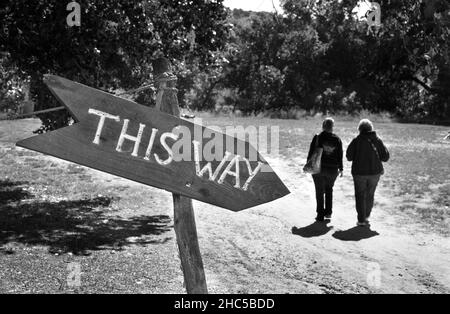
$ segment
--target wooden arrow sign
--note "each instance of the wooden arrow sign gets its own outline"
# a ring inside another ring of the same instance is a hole
[[[259,153],[247,142],[161,112],[153,109],[93,88],[56,76],[47,75],[44,80],[51,91],[71,113],[77,123],[67,127],[20,141],[17,145],[148,185],[163,189],[231,210],[237,211],[265,203],[287,195],[289,191]]]

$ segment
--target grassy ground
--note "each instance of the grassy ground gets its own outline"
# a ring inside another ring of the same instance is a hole
[[[69,287],[66,280],[70,263],[81,263],[81,270],[90,269],[89,274],[83,274],[83,292],[182,292],[182,285],[176,285],[168,288],[163,285],[154,288],[156,282],[163,282],[162,276],[167,284],[180,283],[181,277],[178,264],[172,261],[176,255],[173,246],[163,245],[173,238],[172,223],[166,209],[153,205],[164,201],[164,195],[159,196],[155,193],[149,193],[145,187],[122,179],[107,175],[73,164],[15,147],[14,143],[20,138],[32,136],[31,131],[40,125],[38,120],[2,121],[0,137],[0,255],[2,260],[0,268],[0,292],[50,293],[59,292],[81,292],[75,287]],[[148,274],[148,268],[155,268],[154,272]],[[151,256],[151,266],[147,260],[147,256]],[[132,258],[136,263],[127,263]]]
[[[210,291],[227,293],[260,292],[296,293],[385,292],[450,292],[449,263],[450,249],[448,245],[450,191],[450,144],[441,140],[448,131],[442,127],[385,123],[375,125],[392,154],[377,194],[374,222],[379,228],[364,235],[353,228],[356,217],[353,207],[353,198],[349,163],[345,164],[345,177],[338,182],[335,193],[336,215],[332,225],[310,224],[314,216],[314,202],[310,178],[301,172],[309,141],[320,125],[320,120],[280,120],[214,117],[204,116],[204,123],[211,125],[278,125],[280,129],[280,156],[270,155],[268,160],[293,193],[283,199],[239,213],[234,213],[195,201],[198,233]],[[40,154],[15,147],[16,140],[32,136],[31,131],[39,126],[39,120],[28,119],[19,121],[0,121],[0,293],[18,292],[23,293],[43,292],[48,293],[92,292],[165,293],[183,292],[183,281],[177,255],[172,222],[171,194]],[[378,262],[383,270],[383,286],[375,289],[366,283],[367,262]],[[347,145],[355,134],[356,122],[337,122],[336,131]],[[67,280],[72,263],[78,263],[82,271],[82,286],[70,286]]]
[[[393,213],[401,212],[409,216],[413,214],[423,225],[424,229],[435,230],[449,234],[450,212],[450,141],[443,141],[444,136],[448,133],[448,127],[440,127],[427,125],[388,123],[375,123],[376,132],[383,139],[391,154],[391,160],[385,164],[385,175],[382,181],[383,186],[392,192],[391,197],[396,199],[401,205],[397,208],[392,208]],[[276,125],[280,127],[280,144],[279,153],[284,159],[291,160],[300,157],[301,162],[292,166],[300,171],[307,153],[312,136],[320,130],[322,120],[313,118],[304,120],[282,120],[264,119],[232,118],[228,120],[221,117],[205,116],[204,123],[224,127],[229,124],[246,126],[255,125]],[[344,151],[356,134],[358,120],[351,121],[336,121],[336,132],[341,138],[344,144]],[[351,163],[345,162],[344,166],[346,175],[350,176]]]

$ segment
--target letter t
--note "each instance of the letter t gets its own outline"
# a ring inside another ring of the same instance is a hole
[[[106,118],[112,119],[116,121],[120,121],[120,117],[119,116],[115,116],[108,113],[93,109],[90,108],[88,112],[90,114],[94,114],[100,116],[100,118],[95,136],[93,143],[99,145],[100,143],[100,138],[101,134],[105,121]]]

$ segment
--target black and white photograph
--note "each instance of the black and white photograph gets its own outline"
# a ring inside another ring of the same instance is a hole
[[[214,310],[279,311],[293,295],[318,294],[448,294],[450,290],[450,1],[441,0],[2,0],[0,6],[0,294],[142,294],[167,297],[151,299],[167,310],[205,312]]]

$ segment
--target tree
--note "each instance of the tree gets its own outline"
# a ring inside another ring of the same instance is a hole
[[[284,14],[245,15],[239,11],[231,18],[237,26],[235,43],[238,51],[224,71],[226,87],[239,89],[239,106],[250,113],[268,109],[279,109],[299,107],[309,110],[327,112],[345,111],[350,112],[366,109],[372,111],[390,111],[404,118],[449,120],[449,84],[450,3],[444,0],[402,0],[396,1],[380,0],[382,23],[377,32],[367,32],[368,24],[366,19],[359,19],[353,14],[359,0],[323,0],[319,1],[301,0],[282,0]]]
[[[193,64],[199,68],[206,68],[212,59],[210,53],[222,47],[227,34],[227,28],[224,22],[226,13],[221,0],[213,2],[205,0],[201,1],[150,0],[144,1],[127,0],[109,1],[104,0],[88,1],[80,1],[81,11],[81,26],[69,27],[66,22],[67,13],[66,6],[69,1],[53,0],[7,0],[0,5],[0,17],[1,51],[9,53],[11,60],[24,76],[31,76],[31,91],[39,109],[57,105],[42,84],[42,76],[46,73],[56,74],[94,87],[109,91],[119,88],[126,89],[134,88],[151,81],[151,61],[162,54],[173,61],[179,69],[188,69]],[[69,116],[59,113],[43,114],[44,130],[53,129],[67,124]],[[187,39],[195,31],[195,43]],[[182,89],[189,88],[181,83]],[[190,48],[195,45],[195,49]]]

